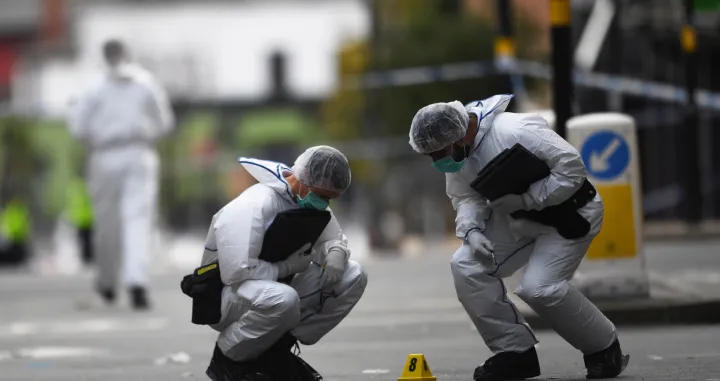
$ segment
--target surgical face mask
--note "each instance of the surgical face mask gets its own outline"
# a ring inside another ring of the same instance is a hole
[[[451,155],[438,160],[432,162],[432,167],[437,170],[441,172],[448,173],[454,173],[459,171],[463,168],[466,163],[469,150],[463,145],[463,150],[461,151],[458,149],[454,149]]]
[[[329,202],[323,199],[319,196],[310,191],[303,199],[297,194],[297,200],[299,208],[307,209],[326,210],[329,206]]]
[[[448,173],[454,173],[460,171],[464,166],[467,160],[466,158],[461,161],[457,162],[450,157],[445,157],[441,159],[433,162],[432,163],[432,167],[437,170],[441,172]]]

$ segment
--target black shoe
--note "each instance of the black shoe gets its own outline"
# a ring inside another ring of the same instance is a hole
[[[257,367],[272,376],[273,381],[319,381],[323,379],[319,373],[297,355],[293,353],[293,349],[297,350],[299,355],[299,346],[296,338],[291,333],[286,333],[269,349],[260,356],[255,362]]]
[[[210,363],[206,371],[206,375],[213,381],[276,381],[268,375],[263,374],[256,370],[252,362],[240,362],[234,361],[225,356],[216,344]]]
[[[97,291],[98,293],[104,301],[105,303],[109,305],[114,303],[116,299],[116,294],[114,290],[110,289],[98,289]]]
[[[146,310],[150,308],[150,306],[147,295],[147,292],[145,288],[140,286],[135,286],[130,288],[130,296],[133,309],[138,310]]]
[[[482,365],[476,368],[473,377],[474,381],[484,381],[519,380],[536,377],[540,375],[540,368],[537,353],[534,347],[522,353],[512,352],[505,352],[499,353],[490,358]]]
[[[320,381],[324,378],[311,366],[301,358],[297,355],[293,354],[293,356],[297,364],[301,375],[301,379],[304,381]]]
[[[588,355],[584,355],[584,361],[587,372],[586,378],[589,379],[615,378],[622,373],[628,364],[629,360],[629,355],[623,355],[620,346],[619,341],[616,339],[608,348],[596,353]]]

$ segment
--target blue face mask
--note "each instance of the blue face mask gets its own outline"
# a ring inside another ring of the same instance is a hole
[[[437,170],[441,172],[448,173],[455,173],[459,171],[463,168],[466,163],[467,159],[465,158],[458,162],[457,162],[450,157],[445,157],[431,163],[432,167]]]
[[[305,198],[301,198],[298,194],[297,197],[297,202],[299,207],[303,209],[307,209],[326,210],[329,206],[329,202],[323,199],[319,196],[310,191]]]

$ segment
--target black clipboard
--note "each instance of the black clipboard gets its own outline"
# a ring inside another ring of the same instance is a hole
[[[547,164],[517,142],[513,147],[504,150],[487,164],[478,174],[475,180],[470,184],[471,188],[488,200],[493,201],[503,196],[510,194],[520,195],[527,191],[532,184],[550,175],[550,169]]]
[[[331,213],[327,210],[303,209],[293,209],[276,214],[277,215],[265,233],[262,247],[259,259],[273,263],[283,261],[294,252],[307,243],[311,243],[314,246],[331,219]]]

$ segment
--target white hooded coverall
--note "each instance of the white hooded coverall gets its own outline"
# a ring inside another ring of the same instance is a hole
[[[111,71],[78,100],[77,108],[69,124],[71,135],[87,147],[88,153],[86,170],[94,217],[94,231],[93,238],[98,265],[98,286],[103,289],[115,289],[121,273],[125,284],[129,286],[145,286],[148,281],[147,268],[151,253],[159,182],[159,160],[155,147],[155,142],[170,132],[174,124],[174,117],[167,95],[149,72],[134,64],[123,64]]]
[[[465,242],[452,257],[451,268],[458,297],[486,344],[493,353],[526,351],[537,343],[534,334],[514,305],[508,300],[502,279],[510,276],[525,265],[526,269],[520,283],[514,292],[530,306],[570,344],[585,354],[595,353],[608,347],[617,338],[615,327],[590,301],[569,283],[593,239],[601,229],[604,207],[599,194],[578,212],[591,223],[591,229],[587,237],[571,240],[561,237],[555,229],[531,222],[518,226],[510,223],[511,217],[492,211],[481,196],[469,186],[484,166],[498,154],[518,143],[546,162],[551,169],[550,176],[533,184],[523,197],[530,208],[537,210],[563,202],[578,190],[588,173],[577,150],[549,128],[547,122],[539,115],[504,112],[512,95],[497,95],[482,101],[475,101],[465,106],[468,112],[477,115],[479,123],[477,136],[466,164],[459,172],[446,174],[446,190],[456,212],[456,235],[463,240],[471,228],[479,228],[494,246],[497,266],[475,254]]]
[[[279,163],[240,157],[239,162],[259,183],[250,187],[229,203],[214,216],[208,233],[201,265],[206,265],[218,259],[223,284],[221,321],[211,327],[220,333],[217,342],[223,354],[236,361],[252,360],[269,348],[288,331],[304,345],[315,344],[345,318],[363,295],[368,277],[359,262],[348,260],[342,278],[332,286],[323,287],[321,263],[329,250],[336,250],[345,254],[346,260],[350,255],[347,240],[334,215],[313,248],[313,262],[307,270],[295,276],[290,285],[277,282],[278,274],[275,266],[258,258],[261,250],[265,232],[277,214],[284,211],[299,208],[282,173],[292,169]]]

